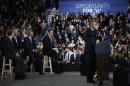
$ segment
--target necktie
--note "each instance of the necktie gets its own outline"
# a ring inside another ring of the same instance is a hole
[[[69,52],[68,54],[68,62],[69,60]]]
[[[52,37],[50,35],[50,39],[52,43]]]
[[[32,38],[30,36],[30,40],[32,43]]]
[[[18,44],[18,42],[16,38],[15,39],[16,44]]]

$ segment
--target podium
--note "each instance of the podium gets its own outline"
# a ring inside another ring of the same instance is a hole
[[[103,80],[109,80],[109,58],[111,53],[111,49],[109,41],[104,41],[102,42],[101,42],[95,45],[95,50],[97,61],[97,66],[96,64],[97,68],[97,77],[98,75],[97,79],[101,82],[99,82],[99,86],[103,86]]]
[[[113,72],[113,85],[116,86],[130,86],[130,65],[128,66],[124,66],[126,67],[119,69],[121,68],[116,68]]]

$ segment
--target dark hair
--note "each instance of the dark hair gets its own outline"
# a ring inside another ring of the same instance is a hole
[[[8,30],[6,34],[7,36],[11,36],[13,34],[13,30]]]
[[[48,32],[54,31],[52,29],[48,29]]]

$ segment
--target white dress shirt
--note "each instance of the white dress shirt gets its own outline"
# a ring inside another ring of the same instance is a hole
[[[68,51],[65,55],[64,61],[67,63],[70,62],[71,55],[74,53],[72,51]]]

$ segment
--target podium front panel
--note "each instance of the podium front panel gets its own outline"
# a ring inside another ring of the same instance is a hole
[[[99,75],[101,70],[100,69],[101,65],[103,68],[103,80],[109,80],[109,58],[106,54],[106,56],[101,57],[103,56],[97,56],[97,67],[96,65],[98,78],[99,80]]]

